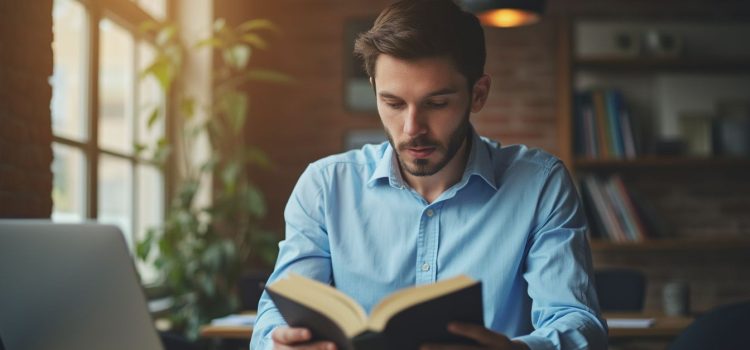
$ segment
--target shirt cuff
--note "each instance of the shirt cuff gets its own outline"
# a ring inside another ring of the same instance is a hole
[[[540,336],[536,335],[526,335],[518,337],[511,339],[515,341],[520,341],[524,343],[532,350],[555,350],[557,349],[551,340],[545,337]]]

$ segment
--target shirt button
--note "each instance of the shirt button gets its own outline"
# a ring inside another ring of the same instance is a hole
[[[428,209],[426,212],[426,214],[428,217],[432,217],[434,214],[433,210],[432,209]]]
[[[430,270],[430,265],[428,263],[424,263],[421,267],[422,271],[426,271],[425,272]]]

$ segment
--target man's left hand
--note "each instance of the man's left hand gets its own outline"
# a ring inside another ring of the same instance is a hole
[[[482,349],[511,350],[529,350],[525,343],[517,341],[512,341],[504,335],[490,330],[479,325],[460,323],[452,323],[448,325],[448,330],[452,333],[464,337],[476,340],[480,345],[462,345],[440,344],[425,344],[421,346],[420,350],[459,350]]]

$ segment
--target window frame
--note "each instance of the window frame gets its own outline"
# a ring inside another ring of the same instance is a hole
[[[133,38],[132,64],[135,75],[131,92],[134,94],[125,102],[133,106],[131,125],[131,135],[133,143],[142,141],[137,138],[140,123],[144,122],[139,111],[140,91],[139,81],[140,77],[140,43],[144,42],[154,45],[155,39],[139,32],[139,24],[148,21],[161,21],[171,19],[173,4],[171,0],[166,0],[165,19],[158,19],[151,16],[134,1],[110,0],[70,0],[81,4],[85,12],[84,47],[85,82],[81,92],[85,102],[82,110],[85,128],[82,140],[56,134],[53,128],[52,145],[59,144],[81,151],[85,161],[84,202],[83,216],[84,220],[99,220],[99,172],[100,158],[104,155],[127,161],[130,167],[131,174],[132,196],[130,206],[131,237],[125,237],[134,241],[144,233],[137,232],[139,219],[138,205],[139,201],[139,167],[144,165],[157,167],[163,179],[162,208],[161,218],[165,218],[168,210],[168,204],[173,190],[169,185],[174,175],[173,157],[168,157],[163,167],[157,163],[137,154],[112,150],[102,147],[99,140],[100,102],[99,82],[100,78],[100,23],[106,19],[128,31]],[[171,144],[174,137],[169,105],[172,96],[165,96],[166,105],[163,131],[167,143]]]

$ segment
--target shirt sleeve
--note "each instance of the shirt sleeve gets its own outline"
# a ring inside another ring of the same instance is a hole
[[[323,174],[313,163],[305,170],[294,189],[285,209],[284,215],[286,224],[285,239],[279,243],[279,253],[274,270],[267,283],[270,284],[289,273],[293,272],[327,283],[331,283],[331,262],[329,245],[325,221],[325,207]],[[279,326],[286,324],[281,315],[265,291],[259,300],[258,313],[249,348],[256,350],[269,350],[273,348],[273,342],[271,338],[272,331]]]
[[[562,163],[555,158],[548,168],[548,175],[540,191],[537,212],[538,221],[533,231],[525,264],[524,277],[528,284],[528,293],[532,301],[531,319],[534,330],[531,334],[515,338],[525,343],[532,349],[557,349],[561,350],[580,349],[607,349],[606,324],[601,317],[592,277],[592,262],[590,249],[586,235],[587,224],[581,203],[575,187]]]

